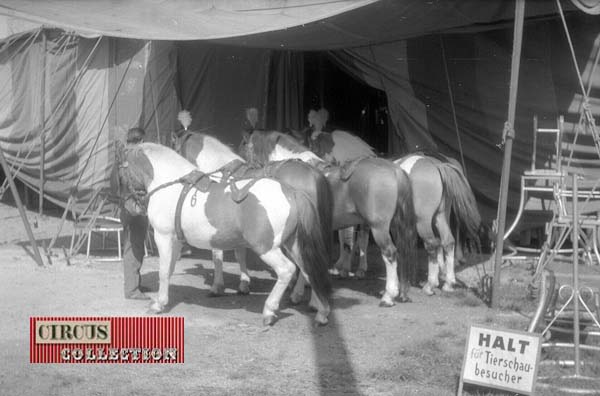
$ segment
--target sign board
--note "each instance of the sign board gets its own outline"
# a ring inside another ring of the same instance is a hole
[[[542,343],[540,334],[504,329],[500,329],[477,325],[471,325],[467,339],[459,389],[459,394],[462,393],[462,382],[530,395],[533,393],[536,381]]]

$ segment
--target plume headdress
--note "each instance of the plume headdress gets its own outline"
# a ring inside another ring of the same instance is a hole
[[[181,110],[183,111],[180,111],[177,118],[182,125],[185,131],[187,131],[189,126],[191,125],[192,118],[190,112],[186,110]]]

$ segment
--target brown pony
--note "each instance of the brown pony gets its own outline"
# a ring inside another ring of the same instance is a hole
[[[389,161],[378,158],[361,158],[339,166],[327,164],[308,149],[300,144],[292,137],[276,131],[254,131],[246,136],[240,147],[240,154],[252,164],[265,165],[272,161],[297,158],[310,163],[320,168],[330,184],[334,199],[333,228],[339,229],[357,225],[367,225],[371,230],[375,241],[380,249],[386,268],[386,289],[381,300],[380,306],[392,306],[396,297],[402,302],[408,301],[408,267],[414,265],[415,255],[416,227],[411,185],[406,173]],[[400,269],[400,282],[398,278],[398,260]]]

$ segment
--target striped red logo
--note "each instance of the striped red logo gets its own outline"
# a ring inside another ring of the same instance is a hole
[[[184,317],[30,317],[30,363],[184,363]]]

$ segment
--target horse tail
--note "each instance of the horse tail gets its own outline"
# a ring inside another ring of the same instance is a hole
[[[390,226],[390,233],[397,249],[399,266],[401,271],[413,281],[416,279],[416,242],[417,238],[416,217],[414,207],[412,187],[407,174],[400,167],[395,167],[396,176],[398,188],[397,205]]]
[[[327,248],[331,246],[331,232],[325,234],[321,228],[322,224],[319,213],[315,205],[305,192],[298,190],[293,190],[296,204],[297,214],[297,223],[296,234],[300,257],[304,265],[303,269],[306,273],[310,284],[313,290],[321,300],[326,300],[331,292],[331,284],[329,272],[329,260],[328,253],[332,250]],[[329,223],[329,229],[331,229],[331,223]]]
[[[468,238],[475,242],[478,247],[480,246],[479,232],[481,225],[481,217],[474,194],[467,179],[459,166],[453,164],[448,162],[435,163],[441,177],[444,190],[444,197],[450,201],[450,206],[460,232]]]
[[[316,175],[317,180],[316,187],[316,202],[314,202],[314,206],[316,206],[321,225],[320,230],[324,236],[325,250],[328,262],[331,262],[331,253],[333,250],[333,210],[334,200],[330,185],[327,179],[322,172],[316,170],[311,167]]]

